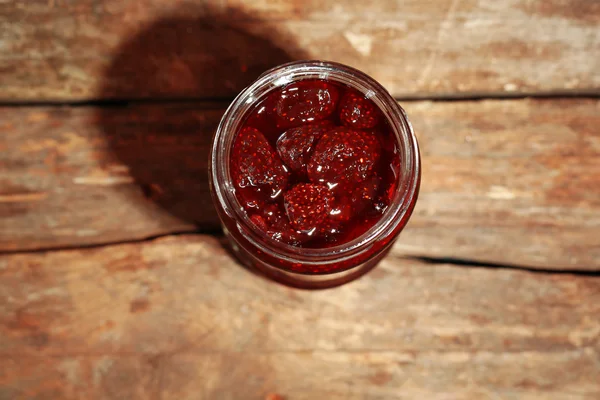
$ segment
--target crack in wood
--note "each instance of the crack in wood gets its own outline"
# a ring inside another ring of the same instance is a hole
[[[27,107],[110,107],[121,108],[138,105],[204,104],[217,108],[225,107],[233,101],[234,97],[165,97],[161,98],[130,98],[108,99],[66,100],[61,101],[45,100],[0,100],[0,107],[14,108]],[[600,88],[589,88],[587,89],[559,89],[543,91],[488,92],[473,91],[467,92],[400,94],[393,97],[398,101],[463,101],[486,100],[552,99],[600,99]]]
[[[554,269],[534,268],[522,265],[518,265],[499,263],[486,262],[462,258],[446,257],[412,256],[408,256],[406,257],[396,257],[420,261],[426,264],[441,264],[468,267],[492,269],[509,269],[530,272],[540,274],[574,275],[579,276],[600,277],[600,271],[596,271],[573,269]]]
[[[196,230],[186,230],[170,232],[142,237],[116,241],[109,241],[98,243],[82,244],[78,245],[52,246],[21,250],[0,250],[0,256],[5,256],[21,254],[39,254],[64,251],[73,251],[89,249],[96,249],[110,246],[114,246],[130,244],[136,244],[155,241],[155,240],[167,237],[173,237],[187,235],[208,235],[218,237],[222,236],[222,232],[221,229],[200,229]]]
[[[538,274],[563,275],[583,276],[592,277],[600,277],[600,271],[573,269],[554,269],[536,268],[525,265],[520,265],[488,262],[471,259],[450,257],[410,256],[395,255],[391,254],[386,257],[393,259],[400,259],[415,260],[426,264],[437,265],[447,265],[461,267],[469,267],[476,268],[512,270],[525,271]],[[111,246],[146,243],[169,237],[186,236],[207,235],[219,238],[223,238],[221,229],[214,229],[208,230],[204,229],[202,230],[189,230],[173,232],[155,235],[137,239],[81,245],[69,246],[43,247],[36,249],[8,251],[0,251],[0,257],[4,256],[20,254],[39,254],[63,251],[74,251],[86,249],[96,249]]]

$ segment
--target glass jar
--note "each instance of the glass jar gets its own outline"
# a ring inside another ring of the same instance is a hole
[[[360,71],[338,63],[319,61],[299,61],[279,66],[266,72],[238,95],[226,111],[216,131],[211,148],[209,178],[213,200],[231,249],[240,261],[252,270],[279,282],[292,286],[311,289],[337,286],[358,278],[373,268],[388,251],[408,221],[415,206],[420,186],[420,159],[417,141],[405,112],[394,99],[380,84]],[[275,90],[291,83],[307,79],[333,81],[358,90],[377,105],[393,130],[396,137],[400,160],[399,182],[391,203],[377,223],[362,235],[346,243],[327,248],[303,248],[276,241],[266,236],[256,228],[236,198],[235,189],[229,169],[231,148],[235,136],[254,106]]]

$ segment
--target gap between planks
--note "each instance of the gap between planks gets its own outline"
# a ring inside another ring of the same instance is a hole
[[[501,270],[514,270],[530,272],[534,274],[555,275],[564,275],[588,277],[600,277],[600,271],[595,271],[576,269],[546,269],[534,268],[524,265],[519,265],[503,263],[494,263],[484,262],[463,258],[445,257],[413,256],[401,256],[389,254],[385,257],[398,260],[415,260],[427,264],[440,264],[454,266],[460,268],[471,268]],[[89,249],[98,249],[111,246],[150,243],[163,238],[182,236],[198,236],[208,235],[222,239],[224,239],[221,229],[203,230],[186,230],[154,235],[141,238],[123,240],[100,243],[66,246],[45,247],[23,250],[10,250],[0,251],[0,257],[21,254],[41,254],[53,252],[82,250]]]
[[[422,101],[445,102],[466,101],[537,99],[600,99],[600,89],[588,89],[584,90],[565,90],[518,92],[474,92],[437,94],[433,95],[429,94],[400,95],[394,97],[396,101]],[[233,101],[233,97],[168,97],[166,98],[129,98],[107,99],[103,100],[95,99],[70,101],[56,100],[32,101],[26,100],[18,101],[0,99],[0,107],[60,107],[64,106],[75,107],[122,107],[141,104],[163,104],[167,105],[185,103],[202,103],[208,105],[227,105]]]

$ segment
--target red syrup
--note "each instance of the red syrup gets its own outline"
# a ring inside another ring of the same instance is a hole
[[[318,249],[336,246],[352,241],[366,232],[378,222],[392,202],[399,182],[400,154],[393,130],[377,105],[357,90],[339,83],[322,80],[311,79],[291,83],[275,90],[248,111],[247,117],[234,137],[230,160],[230,171],[237,199],[257,230],[266,238],[298,247]]]

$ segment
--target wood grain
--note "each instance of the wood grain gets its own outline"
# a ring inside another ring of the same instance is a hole
[[[275,1],[213,0],[204,2],[159,0],[30,0],[1,2],[2,45],[0,51],[0,101],[71,101],[117,98],[200,98],[231,97],[267,68],[294,59],[316,58],[333,60],[355,66],[373,76],[397,96],[468,96],[498,93],[570,92],[598,93],[600,89],[600,2],[585,0],[496,0],[384,1],[366,3],[349,0],[309,1]]]
[[[360,280],[333,290],[310,292],[286,288],[251,274],[237,265],[212,236],[192,235],[93,249],[4,256],[0,261],[0,355],[6,368],[0,369],[0,398],[21,399],[77,398],[262,399],[278,394],[288,399],[515,398],[526,399],[549,398],[592,399],[599,397],[600,278],[527,272],[514,270],[431,265],[388,256],[378,268]]]
[[[393,250],[394,254],[434,257],[452,257],[481,262],[495,262],[543,268],[600,270],[600,131],[600,100],[518,100],[451,102],[408,102],[404,103],[420,140],[423,159],[423,179],[421,195],[413,218]],[[8,251],[107,243],[199,229],[213,232],[219,227],[209,194],[206,169],[211,136],[223,109],[209,103],[95,108],[87,107],[0,108],[0,165],[4,173],[0,185],[0,249]]]

